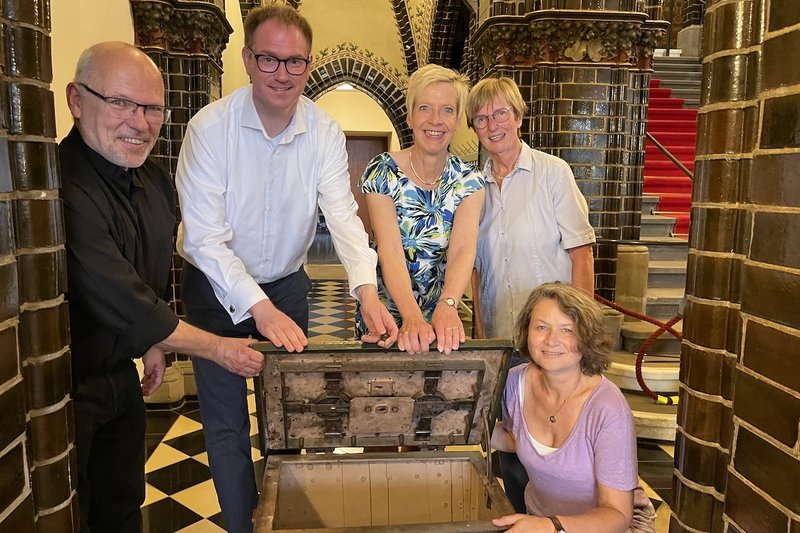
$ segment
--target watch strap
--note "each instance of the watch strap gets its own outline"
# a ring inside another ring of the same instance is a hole
[[[556,533],[566,533],[566,531],[562,525],[559,519],[555,516],[548,516],[547,518],[551,521],[554,526],[556,530]]]

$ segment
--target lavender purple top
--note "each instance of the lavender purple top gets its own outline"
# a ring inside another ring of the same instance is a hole
[[[509,370],[503,408],[503,427],[514,436],[517,454],[526,469],[530,480],[524,493],[528,513],[539,516],[580,514],[597,506],[597,482],[614,489],[625,491],[633,490],[638,484],[635,432],[632,414],[620,390],[604,377],[588,398],[569,437],[558,450],[546,456],[540,455],[535,449],[523,415],[525,370],[531,365],[525,363]]]

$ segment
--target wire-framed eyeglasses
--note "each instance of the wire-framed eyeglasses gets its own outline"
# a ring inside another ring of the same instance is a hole
[[[155,124],[166,122],[170,119],[171,110],[165,106],[148,104],[142,104],[123,98],[103,95],[83,83],[78,82],[77,84],[84,88],[87,92],[102,100],[109,106],[110,114],[116,118],[121,119],[127,119],[133,116],[139,107],[143,108],[145,119],[149,122]]]
[[[280,59],[268,54],[256,54],[253,50],[248,48],[256,60],[257,67],[264,73],[273,73],[277,71],[281,64],[283,63],[289,75],[298,76],[305,74],[311,59],[299,57],[292,57],[285,59]]]
[[[488,126],[489,117],[491,117],[498,123],[504,123],[509,119],[512,109],[510,106],[505,108],[498,108],[490,115],[477,115],[473,117],[471,122],[474,129],[482,129]]]

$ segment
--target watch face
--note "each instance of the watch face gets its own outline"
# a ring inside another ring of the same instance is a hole
[[[450,297],[449,297],[445,299],[445,303],[450,306],[452,307],[456,307],[456,303],[454,299]]]

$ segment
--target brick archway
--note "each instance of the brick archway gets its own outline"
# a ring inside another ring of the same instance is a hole
[[[348,83],[370,95],[382,108],[389,118],[397,133],[401,147],[410,146],[413,142],[412,132],[406,123],[405,82],[392,73],[354,54],[334,54],[321,60],[312,71],[304,94],[313,101],[343,83]]]

